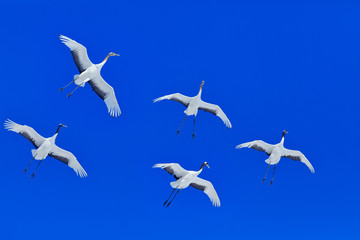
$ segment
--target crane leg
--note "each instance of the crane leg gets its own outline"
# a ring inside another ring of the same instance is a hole
[[[23,172],[26,173],[27,170],[30,166],[32,162],[36,156],[36,154],[32,159],[27,167],[25,168]]]
[[[275,172],[277,165],[277,163],[274,168],[274,169],[272,177],[270,184],[271,185],[272,185]]]
[[[61,88],[60,87],[59,92],[61,92],[67,87],[75,81],[77,79],[75,79],[72,81],[64,87]]]
[[[67,95],[68,99],[80,86],[79,84],[72,92]]]
[[[31,178],[34,178],[36,170],[37,170],[43,160],[40,160],[38,165],[37,166],[35,170],[31,175]]]
[[[270,166],[270,164],[269,162],[266,172],[265,177],[263,179],[263,184],[265,180]]]
[[[194,116],[194,122],[193,133],[192,137],[194,140],[195,136],[195,128],[196,116]]]
[[[172,203],[176,196],[180,191],[180,189],[179,189],[174,196],[172,200],[168,203],[166,207],[169,207],[171,203]]]
[[[178,130],[177,131],[177,135],[178,135],[185,120],[187,115],[186,114]]]
[[[164,207],[166,204],[170,199],[172,195],[176,190],[178,188],[174,188],[174,189],[167,200],[163,203]]]

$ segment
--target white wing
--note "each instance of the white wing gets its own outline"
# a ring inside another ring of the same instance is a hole
[[[203,110],[207,112],[209,112],[219,117],[224,123],[228,128],[232,128],[232,126],[229,120],[225,114],[219,106],[214,104],[207,103],[202,101],[200,104],[200,105],[199,109]]]
[[[176,94],[172,94],[157,98],[153,100],[154,103],[160,101],[164,100],[165,99],[176,101],[182,104],[187,108],[192,98],[190,97],[188,97],[179,93],[174,93]]]
[[[256,140],[254,141],[245,143],[237,145],[236,148],[237,149],[243,148],[246,147],[250,148],[263,152],[265,151],[267,155],[269,155],[271,154],[273,149],[273,145],[267,143],[261,140]]]
[[[294,150],[290,150],[286,149],[285,150],[282,156],[283,157],[288,158],[297,161],[299,161],[305,164],[309,168],[312,173],[315,173],[315,171],[313,167],[306,157],[299,151]]]
[[[85,177],[87,177],[87,175],[86,171],[85,171],[72,153],[55,146],[53,150],[48,155],[66,164],[76,172],[76,174],[82,178]]]
[[[220,207],[220,201],[218,196],[211,182],[205,180],[197,177],[195,177],[190,185],[191,186],[202,191],[206,194],[207,194],[210,199],[212,203],[215,207]]]
[[[91,86],[93,91],[102,99],[103,99],[108,109],[109,114],[113,117],[117,117],[120,116],[121,112],[120,108],[117,101],[114,90],[99,74],[97,77],[93,78],[88,82]]]
[[[68,47],[70,48],[71,52],[72,55],[76,65],[77,66],[80,73],[84,71],[91,66],[92,66],[92,63],[89,58],[87,54],[87,50],[84,46],[69,38],[65,36],[61,35],[59,35],[59,39]]]
[[[180,166],[179,164],[175,163],[163,164],[165,163],[159,163],[161,164],[156,164],[152,167],[155,168],[161,168],[168,172],[170,175],[174,175],[175,178],[178,179],[184,176],[189,172],[187,171]]]
[[[4,126],[7,130],[16,132],[23,136],[28,140],[37,148],[38,148],[42,145],[45,140],[46,139],[39,134],[32,128],[28,126],[24,125],[20,125],[8,119],[5,122]]]

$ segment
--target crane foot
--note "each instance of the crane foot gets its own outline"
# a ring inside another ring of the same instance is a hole
[[[33,173],[32,175],[31,173],[31,178],[34,179],[35,173]]]
[[[59,93],[63,91],[65,89],[63,88],[59,88]]]

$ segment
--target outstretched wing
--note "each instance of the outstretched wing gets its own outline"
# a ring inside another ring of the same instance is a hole
[[[87,173],[86,172],[77,160],[75,156],[72,153],[60,148],[56,146],[55,146],[52,152],[49,153],[49,157],[50,156],[66,164],[76,172],[76,174],[82,178],[85,177],[87,177]]]
[[[215,207],[220,207],[220,201],[218,196],[211,182],[205,180],[197,177],[195,177],[190,185],[191,186],[202,191],[206,194],[207,194],[210,199],[212,203]]]
[[[189,172],[187,171],[180,166],[179,164],[175,163],[163,164],[165,163],[159,163],[161,164],[156,164],[152,167],[155,168],[161,168],[168,172],[170,175],[174,175],[175,178],[178,179],[184,176]]]
[[[117,117],[120,116],[121,112],[120,108],[117,101],[114,90],[99,74],[97,77],[93,78],[88,82],[91,86],[93,91],[102,99],[103,99],[108,109],[109,114],[113,117]]]
[[[63,43],[68,47],[70,48],[71,52],[72,55],[76,65],[80,73],[84,71],[91,66],[92,66],[92,63],[89,58],[87,54],[87,50],[84,46],[69,38],[65,36],[61,35],[59,35],[59,38],[61,41]]]
[[[200,104],[200,105],[199,109],[203,110],[207,112],[209,112],[219,117],[224,123],[228,128],[232,128],[232,126],[229,120],[225,114],[219,106],[214,104],[207,103],[202,101]]]
[[[7,118],[4,125],[5,129],[10,130],[8,131],[13,131],[20,134],[21,135],[31,142],[36,148],[38,148],[42,145],[45,140],[46,139],[39,134],[32,128],[28,126],[24,125],[20,125],[8,119]]]
[[[237,149],[243,148],[246,147],[250,148],[263,152],[265,151],[267,155],[270,155],[272,153],[273,145],[267,143],[261,140],[256,140],[254,141],[245,143],[237,145],[236,148]]]
[[[176,94],[172,94],[157,98],[153,100],[154,103],[160,101],[164,100],[165,99],[176,101],[182,104],[187,108],[192,98],[190,97],[188,97],[179,93],[174,93]]]
[[[293,160],[302,162],[303,163],[309,168],[312,173],[315,173],[315,171],[313,167],[307,158],[299,151],[295,150],[291,150],[285,149],[285,153],[281,156],[287,158],[288,158]]]

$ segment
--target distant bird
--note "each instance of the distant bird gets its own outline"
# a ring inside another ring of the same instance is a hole
[[[25,173],[31,164],[34,159],[39,160],[39,162],[36,168],[31,177],[34,177],[36,171],[42,162],[48,155],[66,164],[71,168],[82,178],[87,176],[87,174],[75,157],[72,153],[62,149],[55,145],[55,140],[58,134],[61,127],[67,127],[61,123],[58,127],[55,134],[52,137],[46,138],[43,137],[39,134],[32,128],[28,126],[24,125],[20,125],[8,119],[4,125],[6,130],[12,131],[18,133],[24,137],[32,143],[37,149],[33,149],[32,152],[33,157],[29,165],[25,168],[24,173]]]
[[[178,193],[183,189],[188,187],[189,185],[204,192],[204,193],[208,195],[214,206],[219,207],[220,205],[220,201],[218,196],[211,182],[205,180],[197,177],[202,171],[204,166],[210,168],[207,162],[204,162],[200,167],[199,171],[188,171],[182,168],[179,164],[175,163],[162,164],[155,164],[152,168],[161,168],[168,172],[169,174],[174,176],[177,181],[171,182],[170,184],[174,189],[168,199],[162,204],[168,208]],[[176,190],[178,190],[170,202],[169,201],[172,195]]]
[[[263,152],[264,152],[264,150],[269,157],[265,162],[269,164],[268,165],[267,169],[263,182],[265,181],[269,168],[270,165],[275,165],[272,177],[270,184],[272,185],[273,181],[273,179],[276,167],[279,162],[281,157],[289,158],[290,159],[304,163],[309,168],[312,173],[316,173],[313,167],[306,157],[299,151],[291,150],[284,148],[284,138],[286,133],[288,133],[285,129],[282,134],[282,138],[280,143],[274,145],[266,143],[260,140],[256,140],[251,142],[244,143],[237,146],[236,145],[236,149],[238,149],[246,147],[254,149]]]
[[[186,116],[189,116],[194,115],[194,126],[192,138],[193,137],[194,139],[195,135],[195,120],[199,109],[204,111],[209,112],[219,117],[225,123],[226,127],[231,128],[232,128],[232,126],[229,120],[225,114],[219,106],[202,101],[201,97],[203,85],[206,82],[202,81],[199,92],[196,96],[192,97],[188,97],[178,93],[167,95],[153,100],[154,103],[165,99],[173,100],[178,102],[182,104],[188,108],[183,112],[186,114],[181,124],[179,129],[177,130],[177,134],[179,134],[181,128],[186,118]]]
[[[68,47],[70,48],[73,58],[78,69],[81,74],[74,75],[74,80],[64,87],[60,88],[60,92],[74,82],[78,86],[71,93],[66,96],[69,97],[80,87],[84,87],[86,82],[88,82],[92,88],[99,97],[104,100],[109,112],[110,116],[115,117],[120,116],[121,112],[120,108],[117,101],[114,90],[105,80],[101,77],[100,72],[103,66],[107,61],[110,56],[119,56],[121,55],[110,52],[101,63],[97,64],[93,64],[90,60],[87,54],[87,50],[84,46],[69,38],[63,35],[59,35],[59,39]]]

